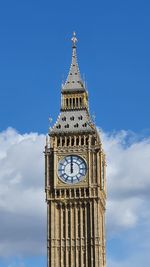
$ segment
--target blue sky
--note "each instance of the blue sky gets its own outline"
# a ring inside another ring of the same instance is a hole
[[[91,112],[96,114],[96,123],[106,130],[113,130],[128,129],[138,131],[149,128],[149,94],[150,80],[149,76],[150,68],[150,39],[149,30],[150,22],[149,11],[150,5],[149,1],[78,1],[74,2],[70,1],[10,1],[8,0],[1,3],[0,14],[0,33],[1,37],[0,48],[0,71],[1,75],[0,84],[0,119],[1,123],[0,127],[1,131],[10,125],[22,132],[29,131],[47,132],[47,119],[50,113],[55,120],[59,109],[60,97],[60,86],[63,79],[65,79],[69,68],[71,57],[71,48],[70,37],[75,29],[78,39],[78,58],[81,74],[85,76],[89,92]],[[55,101],[52,99],[55,91]]]
[[[77,49],[78,61],[81,74],[85,78],[89,93],[91,114],[96,114],[96,124],[103,129],[104,142],[109,155],[108,160],[115,170],[116,165],[112,158],[113,157],[120,162],[117,151],[128,161],[127,153],[133,161],[133,153],[138,154],[140,159],[143,150],[144,156],[141,160],[149,159],[148,149],[150,132],[149,121],[150,107],[149,103],[150,95],[150,36],[149,32],[150,26],[150,1],[129,0],[123,1],[116,0],[98,1],[66,1],[28,0],[24,1],[12,0],[1,1],[0,8],[0,121],[0,142],[2,149],[11,146],[11,155],[16,155],[17,150],[14,151],[13,145],[28,139],[31,148],[35,140],[42,150],[44,135],[48,129],[48,117],[52,116],[54,122],[59,114],[61,82],[65,80],[70,66],[71,58],[71,40],[72,32],[76,31],[78,40]],[[139,231],[143,225],[143,218],[147,218],[145,224],[148,224],[147,212],[137,215],[143,202],[147,204],[147,199],[143,199],[143,195],[137,187],[134,193],[140,192],[137,202],[132,198],[130,202],[132,209],[127,211],[127,217],[120,220],[119,213],[108,227],[108,263],[113,267],[118,267],[121,261],[122,267],[126,266],[129,258],[133,263],[132,267],[138,267],[134,257],[136,253],[133,240],[140,240]],[[31,246],[36,248],[31,252],[23,246],[22,250],[17,250],[21,241],[19,236],[14,250],[3,256],[3,249],[9,247],[14,238],[17,221],[13,219],[14,226],[11,240],[3,240],[6,245],[2,250],[0,244],[0,266],[19,267],[39,267],[46,266],[45,245],[40,251],[40,244],[44,244],[45,240],[44,216],[42,212],[43,220],[39,228],[34,225],[30,231],[35,232],[34,237],[30,241]],[[122,161],[122,171],[117,170],[116,178],[109,167],[108,173],[114,182],[123,173],[126,181],[125,169]],[[16,179],[20,179],[18,175],[26,173],[23,169],[28,166],[23,161],[22,168],[16,165]],[[116,204],[116,197],[112,196],[110,203],[110,215]],[[127,136],[132,141],[127,151],[123,146]],[[146,186],[148,182],[147,173],[144,169],[139,170],[141,176],[145,177]],[[130,188],[122,189],[121,184],[119,188],[124,196],[129,194]],[[145,256],[146,248],[137,262],[143,262],[149,256]],[[27,207],[24,207],[25,213],[25,220],[33,214],[27,212]],[[122,201],[125,210],[129,203],[125,197]],[[143,236],[147,236],[148,228],[144,227]],[[116,193],[111,181],[110,183],[111,192]],[[40,181],[38,185],[41,191],[44,182]],[[13,160],[9,154],[9,163],[13,164]],[[133,166],[128,162],[129,169],[136,164],[132,161]],[[5,210],[3,205],[3,212],[9,211],[8,206]],[[136,246],[137,251],[141,251],[141,247]],[[36,215],[40,221],[40,212]],[[38,150],[37,159],[41,158]],[[33,187],[28,182],[29,190]],[[16,200],[14,207],[19,207]],[[27,188],[23,182],[20,186]],[[13,192],[18,192],[16,186]],[[145,138],[147,140],[146,147],[144,142]],[[21,151],[22,142],[18,150]],[[132,240],[129,238],[132,232]],[[36,240],[39,245],[35,246]],[[33,135],[28,134],[33,131]],[[8,127],[14,128],[8,130]],[[128,216],[129,220],[125,221]]]

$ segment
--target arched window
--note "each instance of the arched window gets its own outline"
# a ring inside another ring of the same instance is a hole
[[[78,108],[78,98],[76,98],[76,105]]]
[[[74,116],[70,117],[70,120],[73,121],[74,120]]]
[[[57,146],[61,145],[60,144],[60,138],[57,138]]]
[[[86,145],[88,145],[88,137],[86,137]]]
[[[69,146],[70,140],[68,136],[67,139],[67,146]]]
[[[66,100],[66,105],[68,108],[68,97]]]
[[[66,116],[62,117],[62,121],[66,121],[66,117],[64,117]]]
[[[72,104],[72,99],[70,97],[70,108]]]
[[[65,139],[66,138],[62,137],[62,146],[66,145],[65,144]]]
[[[58,190],[56,192],[58,198],[60,195],[60,191]]]
[[[74,146],[74,138],[72,138],[71,141],[71,146]]]
[[[60,124],[55,127],[58,129],[62,128],[61,127],[61,125]]]
[[[82,98],[80,96],[80,106],[82,106]]]
[[[80,120],[84,119],[83,118],[81,114],[78,118]]]
[[[73,98],[73,107],[75,107],[75,98]]]
[[[76,128],[78,128],[79,124],[77,123],[73,126]]]
[[[91,144],[94,145],[95,145],[95,139],[96,138],[92,137]]]
[[[81,140],[81,145],[84,145],[84,137],[82,137]]]
[[[69,128],[69,124],[67,124],[63,127],[68,128]]]

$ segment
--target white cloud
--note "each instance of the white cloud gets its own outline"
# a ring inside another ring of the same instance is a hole
[[[1,220],[0,227],[0,256],[14,255],[43,253],[46,249],[45,238],[46,240],[45,231],[46,217],[45,212],[46,208],[44,190],[44,159],[43,150],[46,136],[33,133],[21,135],[12,128],[9,128],[0,134],[0,209],[0,216]]]
[[[150,230],[149,232],[150,219],[149,207],[150,199],[150,138],[140,138],[136,134],[129,132],[122,131],[118,133],[107,134],[102,132],[101,135],[107,157],[107,188],[108,192],[107,211],[107,231],[108,243],[112,244],[112,255],[109,254],[108,267],[119,267],[117,266],[126,267],[134,266],[137,267],[143,265],[143,262],[147,267],[150,260],[149,252],[150,246],[149,242],[150,236]],[[118,253],[116,251],[113,256],[113,251],[117,249],[113,249],[113,243],[115,239],[115,244],[118,243]],[[118,260],[120,251],[119,246],[123,245],[121,260]]]
[[[145,204],[148,200],[150,191],[150,170],[149,166],[150,162],[150,138],[145,139],[137,141],[137,136],[132,133],[123,131],[118,133],[110,135],[103,133],[101,134],[104,147],[107,157],[107,178],[108,200],[108,225],[112,224],[111,219],[113,215],[114,219],[115,226],[121,226],[121,231],[123,227],[134,227],[147,211],[144,208]],[[129,142],[130,137],[132,137],[133,143]],[[117,227],[117,231],[119,230]]]
[[[44,157],[43,153],[45,141],[45,136],[32,133],[22,135],[10,128],[0,134],[0,216],[1,220],[0,229],[0,256],[18,255],[40,255],[46,252],[46,209],[44,189]],[[109,134],[102,132],[101,136],[107,157],[107,189],[108,193],[107,206],[107,237],[108,247],[114,242],[125,242],[128,252],[127,259],[118,261],[113,254],[113,244],[111,256],[108,250],[108,266],[114,267],[123,266],[130,267],[131,265],[137,267],[141,266],[143,258],[146,265],[146,259],[150,261],[148,252],[150,248],[149,241],[150,233],[149,229],[150,217],[149,211],[150,189],[150,170],[149,166],[150,160],[150,138],[140,139],[132,132],[120,131],[122,132]],[[136,261],[136,252],[140,251],[141,255]],[[135,264],[129,264],[129,259]]]

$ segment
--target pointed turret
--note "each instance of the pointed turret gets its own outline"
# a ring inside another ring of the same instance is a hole
[[[77,39],[75,33],[73,33],[72,42],[72,60],[71,65],[68,76],[66,82],[62,87],[61,98],[61,111],[58,117],[56,122],[50,131],[51,136],[52,135],[56,134],[77,133],[81,132],[86,133],[92,133],[92,134],[96,132],[95,126],[93,124],[90,117],[88,103],[88,94],[81,79],[81,78],[77,62],[76,49],[76,45]]]
[[[77,40],[75,32],[73,33],[72,42],[72,60],[69,72],[67,79],[65,83],[62,87],[62,92],[67,91],[71,92],[76,91],[80,91],[82,92],[86,90],[84,87],[83,81],[82,81],[78,65],[77,61],[76,46]]]

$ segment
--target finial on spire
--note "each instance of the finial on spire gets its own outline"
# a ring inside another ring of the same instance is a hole
[[[76,42],[78,41],[76,37],[76,33],[74,32],[73,31],[73,36],[71,40],[72,42],[72,47],[75,48],[76,48]]]

